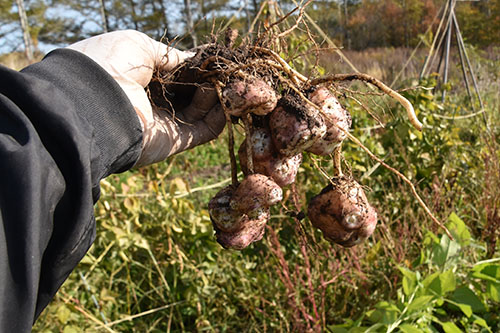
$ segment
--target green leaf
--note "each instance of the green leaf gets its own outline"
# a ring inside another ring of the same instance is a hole
[[[449,300],[446,300],[446,301],[455,306],[459,308],[468,318],[471,317],[472,313],[472,308],[471,306],[467,304],[459,303]]]
[[[432,232],[428,230],[427,229],[426,237],[425,235],[424,243],[430,244],[428,242],[440,243],[439,242],[439,238]]]
[[[416,281],[415,281],[411,279],[406,276],[404,276],[402,281],[403,289],[404,293],[408,296],[412,294],[415,289],[416,285]]]
[[[487,264],[481,271],[481,273],[492,277],[498,279],[500,279],[500,265],[496,264]]]
[[[429,295],[426,295],[418,297],[412,301],[408,308],[408,311],[412,311],[417,310],[428,307],[429,306],[431,301],[434,297],[434,296]]]
[[[467,317],[470,317],[472,314],[472,307],[469,305],[460,303],[456,303],[456,304]]]
[[[491,331],[491,330],[488,325],[486,321],[482,318],[476,315],[473,315],[474,323],[482,327],[487,329],[490,333]]]
[[[415,273],[405,267],[399,266],[398,269],[400,270],[403,275],[403,282],[402,280],[403,289],[404,293],[408,296],[413,293],[417,285],[417,277]]]
[[[473,271],[474,271],[473,275],[474,277],[493,282],[494,283],[500,284],[500,265],[496,264],[490,264],[486,263],[484,264],[478,265],[474,267]]]
[[[408,324],[402,324],[401,326],[400,324],[398,328],[404,333],[420,333],[425,332],[412,325]]]
[[[395,304],[383,301],[375,305],[376,309],[368,315],[368,319],[373,323],[377,323],[390,324],[394,323],[397,319],[400,311]]]
[[[454,323],[450,322],[446,322],[441,324],[443,329],[446,333],[462,333],[462,332]]]
[[[449,263],[451,258],[457,255],[457,254],[460,249],[460,244],[455,241],[450,239],[447,235],[442,235],[439,245],[435,244],[433,250],[433,259],[434,263],[440,267],[444,267],[446,263]]]
[[[466,286],[462,286],[455,290],[452,297],[452,300],[458,303],[466,304],[471,306],[473,312],[476,313],[484,312],[486,309],[484,305],[477,295],[470,289]]]
[[[484,280],[489,281],[495,283],[500,283],[500,279],[497,279],[489,275],[485,274],[484,274],[481,272],[475,272],[474,274],[473,272],[473,277],[475,277]]]
[[[446,226],[450,231],[454,238],[462,245],[467,245],[470,243],[471,235],[466,225],[455,213],[451,213],[448,218],[448,222]]]
[[[425,288],[429,288],[429,287],[434,280],[439,278],[439,272],[436,272],[426,277],[422,282]]]
[[[442,273],[437,272],[427,277],[423,282],[424,286],[433,294],[439,296],[445,296],[445,294],[451,291],[455,290],[456,286],[455,276],[451,269]]]
[[[441,295],[443,295],[448,292],[455,290],[456,287],[455,274],[450,270],[444,272],[439,275],[439,279],[441,287]]]
[[[500,284],[495,283],[491,282],[488,282],[486,290],[486,292],[490,299],[496,302],[500,302]]]
[[[64,304],[57,309],[56,315],[58,319],[61,324],[66,324],[71,314],[71,312]]]
[[[81,328],[73,326],[66,326],[63,331],[63,333],[77,333],[81,332]]]

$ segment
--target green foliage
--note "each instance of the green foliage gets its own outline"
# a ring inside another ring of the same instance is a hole
[[[500,285],[500,259],[489,260],[476,262],[471,264],[468,260],[467,251],[474,247],[482,246],[472,242],[465,223],[454,213],[449,216],[447,226],[456,238],[452,241],[445,235],[438,236],[429,231],[423,242],[426,246],[423,255],[425,259],[412,269],[403,266],[399,266],[402,281],[397,293],[397,299],[393,301],[380,301],[357,322],[331,327],[334,332],[340,327],[347,332],[357,332],[359,327],[371,332],[390,332],[394,331],[409,332],[437,332],[440,328],[445,332],[479,331],[494,332],[500,329],[500,319],[494,309],[498,309],[498,289]]]

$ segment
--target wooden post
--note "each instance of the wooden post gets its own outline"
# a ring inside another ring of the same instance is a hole
[[[446,43],[445,48],[445,52],[444,75],[443,82],[444,86],[447,83],[448,79],[449,58],[451,40],[452,30],[452,23],[450,19],[450,21],[447,30]],[[446,94],[446,90],[443,90],[442,97],[442,102],[444,102]]]
[[[469,81],[467,75],[465,67],[464,52],[465,50],[462,49],[460,41],[459,28],[457,24],[455,24],[455,32],[457,44],[458,52],[459,50],[460,63],[464,80],[467,91],[469,98],[473,111],[475,111],[475,109],[471,92],[470,87]],[[455,21],[454,19],[454,23],[456,23]]]
[[[456,29],[456,32],[460,42],[460,44],[464,53],[464,56],[466,60],[472,79],[477,96],[480,104],[480,108],[483,109],[483,104],[482,99],[480,95],[479,88],[478,88],[475,76],[467,54],[461,33],[458,27],[458,23],[456,19],[456,17],[453,13],[453,21],[455,25]]]

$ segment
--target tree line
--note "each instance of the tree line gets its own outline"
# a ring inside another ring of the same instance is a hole
[[[135,0],[0,0],[0,49],[3,53],[31,46],[35,50],[42,45],[59,46],[68,44],[99,33],[122,29],[136,29],[156,38],[178,38],[184,47],[192,47],[206,40],[207,35],[228,24],[244,33],[258,31],[258,25],[267,23],[294,8],[299,1],[289,0]],[[307,7],[307,13],[331,39],[348,49],[361,49],[369,47],[412,47],[422,40],[431,40],[433,28],[438,24],[439,11],[447,0],[316,0]],[[495,0],[456,2],[456,12],[466,42],[481,47],[499,44],[498,32],[500,28],[500,0]],[[300,15],[297,10],[287,21],[291,22]]]

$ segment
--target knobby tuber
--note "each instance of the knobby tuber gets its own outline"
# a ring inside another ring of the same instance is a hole
[[[323,232],[324,237],[333,242],[346,247],[350,247],[358,244],[372,234],[375,228],[377,221],[377,215],[373,207],[369,204],[361,185],[351,178],[346,176],[334,177],[329,185],[322,190],[320,194],[311,199],[308,208],[308,215],[312,224]]]
[[[253,160],[253,166],[254,172],[271,177],[281,188],[294,182],[302,159],[302,153],[291,156],[285,156],[279,153],[274,146],[269,128],[255,128],[250,138]],[[241,169],[245,175],[249,175],[247,153],[247,139],[240,146],[238,153]]]
[[[310,101],[321,107],[323,117],[327,128],[326,133],[313,143],[307,150],[307,151],[317,155],[330,155],[338,147],[347,136],[341,129],[348,131],[350,128],[352,121],[350,114],[338,101],[332,93],[325,87],[320,87],[310,94]]]
[[[265,115],[271,112],[276,107],[277,101],[277,97],[275,92],[272,87],[261,79],[253,78],[238,80],[229,83],[223,91],[224,103],[230,115],[240,117],[247,113],[252,113],[258,115]]]
[[[307,104],[298,97],[293,94],[282,96],[277,107],[270,115],[269,124],[272,135],[273,142],[278,151],[285,156],[292,156],[301,153],[313,145],[314,142],[325,135],[327,129],[325,122],[318,109]]]
[[[245,222],[245,215],[235,210],[230,207],[230,202],[234,192],[235,188],[233,185],[229,185],[217,193],[216,196],[211,199],[208,205],[210,217],[214,225],[220,230],[224,232],[232,232],[241,229]]]
[[[264,232],[265,225],[270,217],[269,207],[274,204],[282,200],[283,195],[282,190],[279,186],[268,177],[260,174],[253,174],[246,177],[238,186],[230,185],[219,191],[215,197],[210,200],[209,205],[209,214],[216,233],[217,241],[226,248],[241,249],[253,242],[261,239]]]
[[[265,230],[265,226],[268,220],[270,215],[269,211],[263,211],[263,214],[259,218],[246,220],[243,228],[237,231],[233,232],[224,232],[217,230],[217,227],[214,228],[216,232],[216,236],[217,242],[227,249],[241,250],[245,248],[253,242],[261,240],[264,234]]]
[[[271,179],[265,175],[257,174],[252,174],[245,177],[232,196],[230,204],[231,208],[241,212],[249,212],[262,207],[268,207],[282,200],[283,196],[282,189]]]

